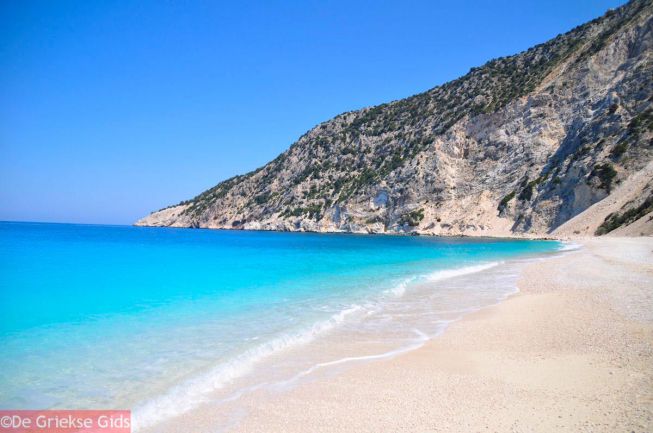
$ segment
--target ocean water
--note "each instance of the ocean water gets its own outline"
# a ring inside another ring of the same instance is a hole
[[[233,401],[249,389],[266,384],[289,383],[330,367],[354,361],[381,358],[420,346],[466,312],[497,302],[515,290],[515,280],[520,263],[561,250],[560,242],[547,241],[228,231],[0,222],[0,408],[133,408],[137,429],[151,427],[208,402]],[[309,356],[283,356],[315,341],[337,342],[331,352],[316,350]]]

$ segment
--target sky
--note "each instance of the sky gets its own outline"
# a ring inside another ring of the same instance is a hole
[[[491,59],[516,53],[549,39],[624,3],[618,0],[578,0],[342,1],[125,1],[7,0],[0,3],[0,220],[130,224],[150,212],[191,197],[229,177],[260,167],[290,146],[304,132],[339,113],[406,97],[452,80]]]

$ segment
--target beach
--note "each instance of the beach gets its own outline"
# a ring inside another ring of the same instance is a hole
[[[44,408],[131,408],[135,431],[226,431],[248,415],[250,402],[271,394],[274,398],[295,387],[341,373],[356,365],[391,358],[421,347],[467,313],[494,304],[515,292],[519,270],[532,260],[559,255],[562,243],[554,241],[492,238],[461,238],[195,230],[68,224],[0,223],[0,317],[0,343],[4,355],[0,361],[0,406],[17,409]],[[193,422],[206,419],[206,427],[191,428]],[[43,258],[34,261],[34,250]]]
[[[52,301],[21,315],[21,305],[30,305],[29,289],[6,296],[3,344],[1,403],[14,408],[51,407],[130,408],[135,432],[290,432],[651,431],[653,402],[653,238],[602,237],[554,241],[484,238],[388,237],[167,229],[15,223],[1,225],[5,288],[47,286]],[[81,265],[93,272],[70,274],[65,270]],[[33,249],[38,248],[48,260],[32,261]],[[68,376],[69,366],[75,365],[76,376]]]
[[[3,148],[0,205],[0,432],[191,433],[444,433],[653,432],[653,0],[458,2],[221,2],[6,2],[3,53],[9,66],[0,82]]]
[[[233,431],[250,432],[475,432],[625,431],[645,432],[653,429],[653,238],[604,238],[577,240],[582,248],[563,255],[534,262],[524,268],[518,282],[520,293],[499,304],[474,313],[451,325],[443,334],[416,350],[388,359],[352,365],[341,373],[308,381],[282,393],[255,392],[242,398],[246,410]],[[193,419],[201,426],[201,415]]]

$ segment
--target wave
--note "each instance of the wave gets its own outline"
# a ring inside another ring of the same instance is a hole
[[[310,368],[299,373],[284,383],[287,384],[309,375],[322,368],[348,363],[355,362],[377,360],[393,358],[398,355],[412,351],[421,348],[430,338],[429,336],[418,329],[413,329],[417,337],[416,341],[409,345],[393,350],[377,354],[352,357],[346,357],[332,361],[325,362],[316,364]]]
[[[504,262],[490,262],[477,265],[473,265],[459,268],[439,270],[423,276],[421,277],[415,277],[415,276],[407,278],[385,292],[398,297],[403,296],[411,283],[415,282],[419,279],[424,279],[427,281],[438,281],[487,270],[502,264]]]
[[[388,293],[396,297],[402,297],[405,293],[407,289],[408,285],[416,279],[416,277],[411,277],[404,280],[392,288],[386,291],[386,293]]]
[[[354,305],[335,314],[328,319],[314,324],[309,328],[299,332],[280,336],[245,352],[229,361],[222,363],[206,373],[202,374],[173,387],[162,395],[154,398],[137,407],[133,411],[133,431],[137,431],[154,425],[166,419],[172,418],[187,412],[207,401],[210,394],[234,380],[247,374],[260,361],[272,355],[295,346],[308,343],[317,336],[333,329],[339,325],[350,315],[362,309],[360,305]]]
[[[307,369],[298,373],[289,379],[271,383],[265,382],[242,389],[230,396],[221,400],[222,403],[227,402],[234,401],[249,393],[265,388],[281,390],[285,388],[304,377],[310,375],[320,369],[348,363],[369,361],[376,360],[389,359],[397,356],[423,347],[425,343],[432,338],[418,329],[412,330],[418,336],[412,343],[394,350],[376,354],[352,357],[346,357],[331,361],[318,363]],[[446,325],[452,321],[441,321],[442,325],[440,331],[443,331]]]
[[[428,281],[439,281],[460,276],[479,272],[487,270],[496,267],[504,262],[496,261],[498,262],[490,262],[477,265],[473,265],[465,267],[452,269],[448,269],[436,271],[430,274],[426,277]]]
[[[375,308],[370,308],[355,304],[333,315],[328,319],[316,323],[300,331],[279,336],[250,349],[226,362],[221,363],[212,369],[172,387],[163,394],[147,401],[133,410],[133,428],[135,432],[171,418],[178,416],[196,408],[202,404],[208,402],[212,393],[222,388],[234,380],[244,376],[252,371],[259,362],[282,351],[311,342],[318,336],[334,329],[344,322],[348,316],[363,311],[374,313]],[[439,270],[429,274],[407,278],[384,293],[397,297],[402,297],[410,285],[418,280],[437,281],[483,271],[499,265],[503,262],[490,262],[460,268]],[[349,362],[382,359],[389,358],[405,352],[414,350],[422,346],[429,338],[425,333],[415,329],[418,338],[410,345],[380,354],[346,358],[318,364],[282,383],[288,383],[326,367]],[[244,390],[236,394],[241,395]]]
[[[580,249],[583,245],[575,243],[574,242],[564,241],[565,242],[561,242],[561,246],[559,247],[558,251],[571,251]]]

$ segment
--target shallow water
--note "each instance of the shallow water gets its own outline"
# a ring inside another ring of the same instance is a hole
[[[418,346],[466,312],[495,302],[513,291],[519,261],[561,249],[559,242],[514,240],[308,234],[19,223],[0,223],[0,344],[4,351],[0,364],[0,408],[133,408],[137,426],[147,427],[216,399],[235,399],[249,388],[269,383],[281,386],[330,366],[383,356]],[[343,353],[317,351],[300,359],[283,355],[318,339],[338,341]]]

